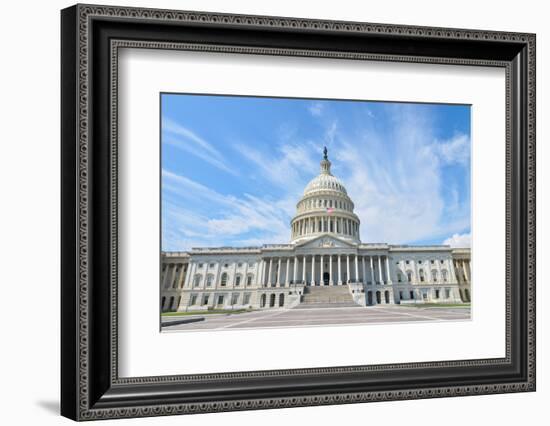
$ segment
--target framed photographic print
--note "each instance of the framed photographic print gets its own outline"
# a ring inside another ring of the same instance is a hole
[[[531,34],[84,5],[76,5],[61,12],[62,40],[62,415],[76,420],[133,417],[527,391],[535,391],[535,36]]]

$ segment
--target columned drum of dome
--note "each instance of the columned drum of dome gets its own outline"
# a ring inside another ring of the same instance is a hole
[[[308,183],[301,198],[296,205],[296,213],[291,222],[291,243],[299,243],[316,238],[323,235],[331,235],[353,243],[360,243],[360,220],[354,212],[354,203],[348,195],[345,187],[341,181],[331,173],[331,163],[328,158],[328,153],[325,146],[324,156],[320,163],[320,174]]]

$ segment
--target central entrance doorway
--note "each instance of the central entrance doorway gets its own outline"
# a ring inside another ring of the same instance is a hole
[[[329,285],[330,279],[330,274],[328,272],[324,272],[323,275],[323,284],[325,285]]]

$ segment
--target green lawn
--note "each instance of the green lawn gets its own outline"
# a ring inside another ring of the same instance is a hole
[[[215,309],[213,310],[188,311],[186,312],[166,312],[162,313],[162,316],[181,316],[198,315],[221,314],[239,314],[253,311],[250,309],[237,309],[233,310],[229,309],[219,309],[217,310]]]

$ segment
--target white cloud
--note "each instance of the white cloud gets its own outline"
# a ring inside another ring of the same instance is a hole
[[[168,208],[166,214],[175,222],[172,230],[163,233],[163,248],[183,250],[193,246],[252,245],[289,242],[290,219],[295,212],[295,207],[307,182],[318,174],[323,144],[329,148],[329,157],[333,163],[333,173],[342,180],[355,204],[355,211],[361,221],[361,238],[363,242],[411,243],[424,240],[439,240],[451,234],[460,245],[470,234],[459,234],[470,227],[470,208],[462,202],[457,188],[445,187],[441,167],[449,163],[468,164],[470,142],[466,135],[458,134],[446,141],[436,141],[430,117],[418,114],[417,109],[404,105],[394,105],[387,112],[392,124],[382,130],[371,120],[364,120],[355,128],[340,129],[336,121],[325,113],[320,121],[326,131],[315,141],[297,139],[291,130],[280,138],[274,155],[255,149],[252,143],[240,143],[233,146],[246,160],[243,166],[251,177],[256,180],[259,190],[256,194],[227,195],[169,171],[163,169],[163,189],[177,195],[178,204]],[[185,207],[190,204],[204,207],[204,214],[190,215]],[[274,185],[281,196],[274,200],[270,185]]]
[[[235,169],[227,165],[223,156],[214,146],[189,129],[179,124],[168,118],[163,118],[162,123],[162,130],[168,134],[163,139],[163,143],[170,145],[187,152],[226,172],[234,175],[238,174]]]
[[[454,163],[467,164],[470,159],[470,139],[467,135],[459,133],[450,139],[446,141],[439,142],[435,147],[435,149],[443,163],[450,164]]]
[[[167,170],[162,169],[163,190],[178,196],[178,202],[171,201],[167,198],[163,200],[163,250],[185,250],[191,247],[227,245],[229,240],[233,246],[256,245],[260,244],[288,241],[290,232],[289,221],[289,199],[275,200],[244,194],[240,197],[222,194],[190,179]],[[191,201],[194,208],[204,203],[207,213],[202,214],[190,212],[186,207]],[[209,215],[210,210],[222,212],[217,216]],[[252,232],[255,236],[250,238],[245,235]]]
[[[458,232],[469,226],[469,210],[455,214],[452,218],[446,215],[446,204],[442,195],[443,177],[441,173],[441,162],[429,118],[418,114],[415,109],[405,106],[392,106],[391,113],[393,117],[391,131],[382,132],[368,126],[350,135],[340,136],[336,155],[340,166],[337,171],[347,188],[350,196],[355,203],[355,211],[361,221],[361,239],[367,242],[384,242],[398,244],[439,238],[452,232]],[[457,139],[444,144],[449,146],[442,151],[449,155],[458,144]]]
[[[471,247],[471,235],[470,233],[466,233],[462,234],[455,233],[450,237],[444,240],[442,244],[446,245],[450,245],[451,247],[455,247],[464,248]]]
[[[311,143],[297,143],[296,142],[282,144],[278,147],[276,156],[266,154],[254,149],[250,145],[240,144],[235,145],[235,149],[255,166],[251,171],[252,174],[256,174],[260,179],[264,179],[280,188],[283,188],[289,192],[295,194],[303,190],[303,186],[304,179],[313,178],[318,168],[318,161],[314,156]]]

